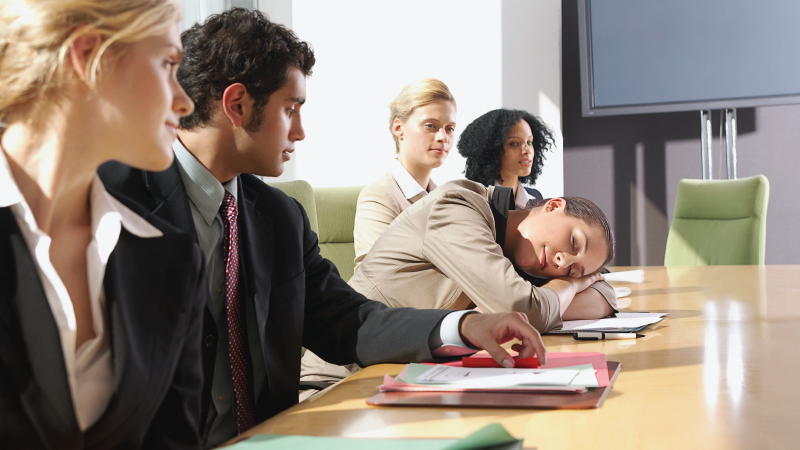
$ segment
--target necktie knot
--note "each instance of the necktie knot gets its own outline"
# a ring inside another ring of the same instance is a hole
[[[225,193],[222,204],[220,207],[220,210],[223,215],[230,220],[236,220],[238,216],[238,208],[236,200],[233,195],[229,192],[225,190]]]

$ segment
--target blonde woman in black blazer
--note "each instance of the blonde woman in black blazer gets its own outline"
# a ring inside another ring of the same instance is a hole
[[[122,197],[110,196],[95,173],[98,165],[113,159],[148,170],[163,170],[173,162],[171,146],[179,118],[194,108],[174,75],[183,52],[176,27],[181,6],[177,0],[61,0],[21,0],[0,5],[0,269],[0,448],[50,449],[155,448],[197,448],[202,380],[200,349],[201,314],[208,295],[201,252],[191,238]]]

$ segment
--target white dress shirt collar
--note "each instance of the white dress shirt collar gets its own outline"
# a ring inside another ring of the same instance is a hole
[[[517,185],[517,189],[514,201],[517,209],[522,209],[526,208],[529,201],[531,200],[535,200],[535,198],[529,194],[522,184],[518,181]],[[494,186],[502,186],[496,180]]]
[[[392,162],[390,169],[391,172],[406,199],[410,199],[424,192],[427,196],[428,191],[419,184],[408,171],[399,161],[395,159]],[[429,187],[435,188],[435,185],[431,179],[429,182]]]

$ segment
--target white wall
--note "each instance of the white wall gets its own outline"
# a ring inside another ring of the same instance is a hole
[[[561,6],[560,0],[502,0],[502,47],[503,107],[526,110],[541,118],[552,129],[557,145],[547,153],[543,170],[537,181],[536,186],[546,198],[564,195],[563,148],[563,137],[561,131]]]
[[[364,0],[333,2],[322,0],[293,0],[293,28],[300,38],[312,43],[317,59],[313,76],[308,79],[308,99],[303,112],[307,138],[297,146],[296,176],[318,186],[362,185],[374,182],[387,171],[396,148],[388,128],[388,105],[405,85],[419,78],[432,77],[445,81],[458,102],[456,140],[460,129],[484,112],[501,106],[501,41],[499,0],[443,0],[437,1],[409,0],[390,8],[389,3]],[[432,177],[438,183],[463,177],[464,160],[453,149],[442,167],[434,171]]]
[[[405,85],[416,79],[430,77],[441,79],[449,86],[458,103],[456,142],[461,131],[477,117],[490,110],[502,107],[524,109],[543,118],[556,134],[557,148],[548,154],[543,172],[536,187],[546,196],[561,196],[564,190],[561,127],[561,21],[560,0],[409,0],[399,3],[370,0],[257,0],[257,6],[274,20],[291,28],[314,48],[317,62],[307,83],[308,98],[302,113],[307,138],[299,144],[279,181],[303,179],[318,187],[360,185],[374,182],[386,172],[394,154],[394,143],[388,128],[388,105]],[[464,161],[454,147],[443,167],[433,171],[433,178],[438,184],[463,177]],[[188,14],[197,21],[204,12],[219,12],[219,5],[229,0],[185,0]]]
[[[292,0],[292,27],[300,38],[311,43],[317,58],[314,73],[308,80],[308,100],[302,111],[307,138],[296,146],[294,166],[281,179],[306,179],[315,186],[363,185],[373,182],[385,173],[394,154],[394,143],[388,130],[388,105],[406,83],[425,77],[439,78],[449,86],[458,103],[456,138],[467,124],[489,110],[504,107],[522,108],[544,117],[560,135],[560,3],[556,0],[537,0],[534,6],[524,0],[408,0],[399,4],[362,0],[333,2],[322,0]],[[560,150],[549,156],[539,187],[545,195],[561,195],[563,191],[563,166]],[[439,183],[463,177],[464,161],[454,148],[443,166],[432,173],[434,180]],[[518,59],[506,61],[509,48],[526,58],[524,68]],[[543,60],[547,62],[545,67],[529,67]],[[532,76],[517,72],[522,68]]]

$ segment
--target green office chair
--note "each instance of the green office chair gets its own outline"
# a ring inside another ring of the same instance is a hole
[[[752,177],[734,180],[681,180],[679,184],[672,223],[667,240],[664,266],[725,265],[765,265],[766,218],[769,194],[769,181],[764,175]]]
[[[322,256],[332,261],[336,266],[342,278],[347,282],[353,275],[355,266],[354,261],[355,256],[353,232],[357,201],[363,186],[356,187],[322,188],[313,189],[318,216],[320,249]]]
[[[298,181],[269,183],[300,202],[304,208],[309,218],[311,229],[318,234],[321,255],[333,262],[343,279],[347,281],[352,277],[355,265],[354,260],[355,256],[353,231],[357,199],[363,187],[318,188],[314,189],[307,181],[297,180]]]

